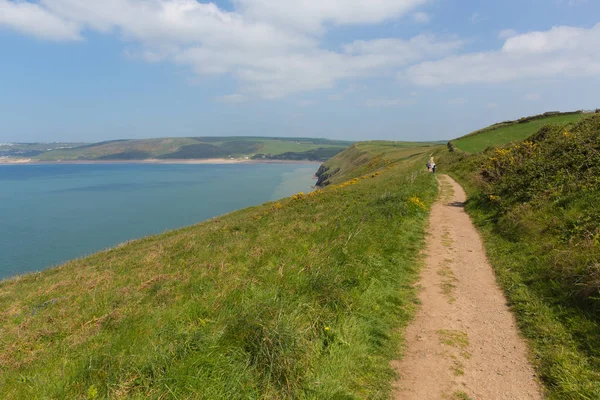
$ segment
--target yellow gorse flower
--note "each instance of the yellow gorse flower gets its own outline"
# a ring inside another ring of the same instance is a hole
[[[306,195],[302,192],[300,192],[292,196],[292,199],[295,200],[300,200],[306,197]]]
[[[424,209],[422,210],[426,210],[427,206],[416,196],[412,196],[414,197],[409,198],[409,202],[410,202],[418,207]]]

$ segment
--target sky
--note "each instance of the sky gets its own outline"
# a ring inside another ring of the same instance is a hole
[[[190,0],[0,0],[0,142],[98,141],[125,138],[200,136],[297,136],[350,140],[447,140],[493,123],[554,110],[596,109],[600,107],[600,0],[221,0],[213,2]]]

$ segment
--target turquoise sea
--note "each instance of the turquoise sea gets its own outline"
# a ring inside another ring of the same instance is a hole
[[[189,225],[242,208],[289,196],[300,191],[310,191],[318,164],[293,164],[170,165],[162,164],[92,164],[0,165],[0,279],[38,270],[114,246],[125,241]]]

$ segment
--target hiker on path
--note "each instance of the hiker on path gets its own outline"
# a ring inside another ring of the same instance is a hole
[[[427,163],[428,171],[434,173],[435,173],[436,165],[434,161],[434,157],[432,156],[431,155],[429,162]]]

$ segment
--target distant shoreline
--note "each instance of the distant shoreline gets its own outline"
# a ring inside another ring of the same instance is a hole
[[[104,164],[130,164],[183,165],[214,165],[237,164],[321,164],[321,161],[298,160],[277,160],[263,159],[259,160],[245,159],[228,159],[224,158],[204,159],[157,159],[135,160],[72,160],[48,161],[29,159],[16,159],[0,158],[0,165],[81,165]]]

